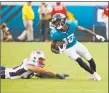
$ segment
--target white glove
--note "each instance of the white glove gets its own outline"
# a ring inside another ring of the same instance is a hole
[[[64,52],[66,49],[66,44],[64,42],[63,47],[64,48],[60,48],[60,46],[58,46],[59,50],[59,52],[60,54]]]
[[[102,43],[105,39],[103,36],[97,35],[96,36],[97,39],[102,41]]]

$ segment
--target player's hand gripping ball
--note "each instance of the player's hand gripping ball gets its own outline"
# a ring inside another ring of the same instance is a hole
[[[62,41],[57,41],[55,45],[55,47],[58,51],[59,50],[58,46],[60,46],[60,48],[63,48],[63,44],[66,42]]]
[[[51,47],[52,51],[53,52],[57,54],[61,53],[60,52],[59,47],[62,48],[63,48],[63,44],[66,44],[64,43],[66,42],[62,41],[57,40],[57,41],[51,43]]]

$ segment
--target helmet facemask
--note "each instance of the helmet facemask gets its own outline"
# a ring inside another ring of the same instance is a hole
[[[45,60],[45,57],[43,52],[39,51],[33,51],[30,56],[31,59],[38,60],[40,58]]]
[[[61,30],[63,26],[64,24],[65,26],[65,19],[64,18],[62,19],[57,19],[56,21],[52,22],[53,25],[56,29]]]
[[[30,59],[34,60],[39,63],[40,67],[42,67],[42,69],[45,65],[44,60],[45,62],[45,56],[43,52],[41,51],[33,51],[30,56]]]
[[[42,69],[45,65],[45,59],[40,57],[38,61],[40,65],[40,66]]]
[[[64,25],[65,25],[66,20],[66,16],[64,14],[58,13],[54,15],[53,14],[52,20],[52,24],[56,29],[61,30],[63,26]]]

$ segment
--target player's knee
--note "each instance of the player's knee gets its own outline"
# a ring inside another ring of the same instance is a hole
[[[84,58],[87,60],[91,60],[92,58],[91,54],[88,52],[84,54]]]
[[[69,56],[69,58],[75,61],[79,58],[80,58],[79,54],[78,56]]]

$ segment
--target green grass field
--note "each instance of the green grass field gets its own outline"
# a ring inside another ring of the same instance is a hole
[[[23,59],[29,57],[30,52],[37,49],[43,50],[46,56],[46,68],[51,69],[49,70],[55,71],[59,73],[66,73],[70,75],[70,77],[64,80],[56,79],[42,79],[36,78],[28,79],[10,80],[9,79],[1,80],[1,93],[108,93],[108,43],[83,43],[89,50],[96,62],[97,66],[97,72],[101,75],[102,79],[101,81],[96,81],[88,80],[88,78],[89,74],[81,68],[79,66],[77,63],[71,60],[66,56],[62,55],[58,55],[54,54],[50,51],[50,43],[16,43],[12,42],[8,43],[1,43],[1,64],[9,68],[13,67],[21,63]]]

